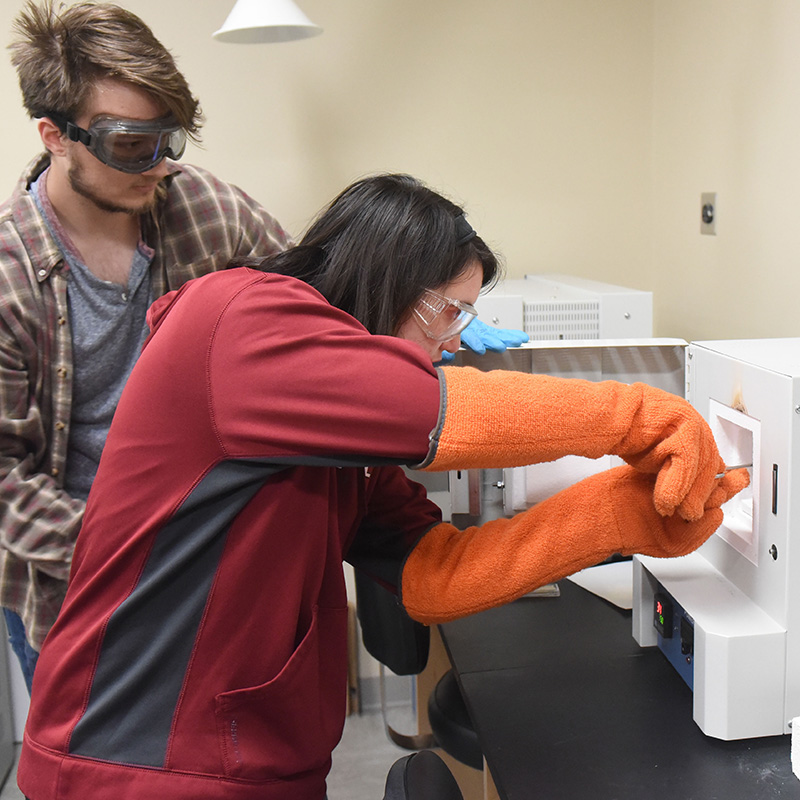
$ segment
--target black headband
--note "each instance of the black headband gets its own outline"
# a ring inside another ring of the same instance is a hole
[[[466,219],[465,215],[462,212],[455,220],[456,246],[460,246],[465,244],[477,236],[476,232]]]

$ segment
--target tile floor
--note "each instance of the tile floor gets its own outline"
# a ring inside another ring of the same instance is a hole
[[[23,800],[23,796],[17,787],[15,778],[16,768],[16,764],[12,769],[7,778],[0,791],[0,800]],[[19,746],[17,746],[17,754],[19,751]]]
[[[334,753],[332,770],[328,780],[328,800],[382,800],[386,776],[392,764],[398,759],[409,753],[392,743],[385,734],[383,720],[379,711],[348,716],[341,742]],[[23,796],[16,785],[15,771],[13,769],[0,792],[0,800],[23,800]],[[410,726],[406,728],[397,725],[393,715],[392,724],[400,730],[411,730]],[[403,714],[392,709],[391,714]]]
[[[348,717],[341,742],[333,754],[333,765],[328,780],[328,800],[383,800],[386,777],[393,763],[411,752],[395,745],[386,735],[382,716],[378,710]],[[403,732],[412,732],[412,725],[398,724],[397,709],[390,709],[390,717],[393,728]],[[411,718],[410,708],[406,715]]]

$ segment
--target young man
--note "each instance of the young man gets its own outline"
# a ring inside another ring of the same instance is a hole
[[[0,554],[0,600],[28,686],[39,649],[58,612],[64,596],[74,542],[114,409],[146,334],[145,312],[154,299],[196,277],[225,266],[231,257],[268,254],[285,249],[290,239],[274,218],[240,190],[195,167],[173,163],[182,154],[187,137],[197,138],[202,121],[199,105],[168,52],[138,17],[114,5],[82,3],[60,11],[53,0],[39,6],[29,3],[17,19],[11,51],[27,111],[37,125],[46,153],[27,167],[9,200],[0,209]]]

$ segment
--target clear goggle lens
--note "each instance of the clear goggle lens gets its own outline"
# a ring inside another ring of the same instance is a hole
[[[438,342],[444,342],[461,333],[477,315],[477,311],[471,304],[444,296],[432,290],[426,290],[413,309],[414,317],[427,337]]]
[[[93,155],[104,164],[123,172],[134,174],[145,172],[157,166],[164,158],[179,159],[184,153],[187,139],[186,131],[170,116],[152,120],[130,120],[113,117],[99,117],[92,122],[87,130],[68,122],[66,132],[70,139],[82,142]]]

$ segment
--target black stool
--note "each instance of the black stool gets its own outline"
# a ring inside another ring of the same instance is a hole
[[[387,777],[384,800],[463,800],[463,796],[454,777],[444,762],[435,754],[427,749],[402,758],[393,765]]]

